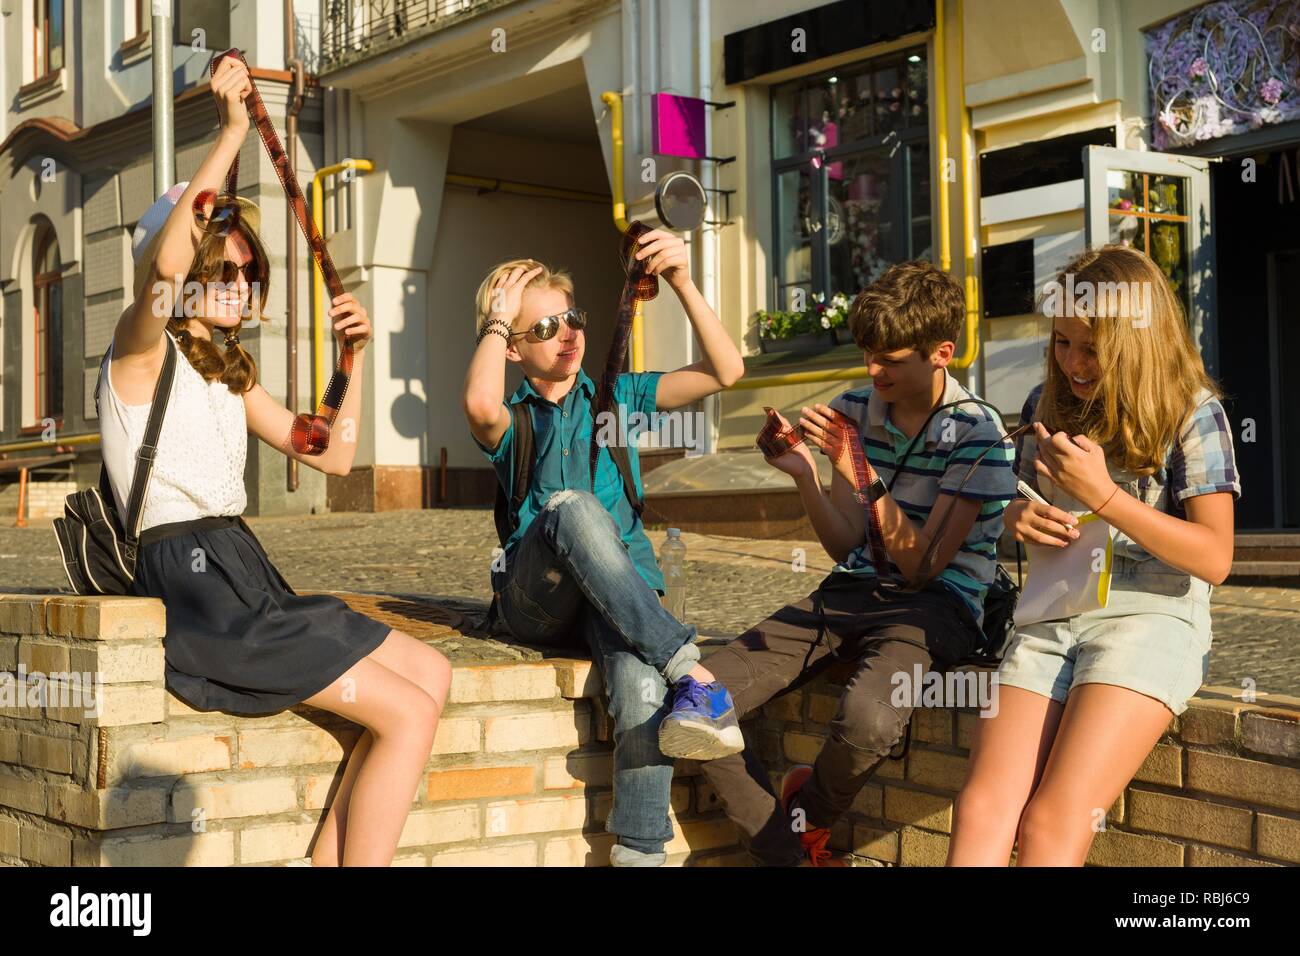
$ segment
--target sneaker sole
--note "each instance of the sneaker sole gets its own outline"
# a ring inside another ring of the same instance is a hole
[[[711,760],[741,752],[744,748],[743,733],[737,725],[719,729],[703,723],[687,721],[667,721],[660,726],[659,737],[659,748],[665,756],[684,759]]]

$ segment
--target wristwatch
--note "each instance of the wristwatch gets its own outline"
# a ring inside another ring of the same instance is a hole
[[[872,469],[873,479],[868,486],[867,493],[869,503],[873,504],[887,493],[887,487],[881,478]]]

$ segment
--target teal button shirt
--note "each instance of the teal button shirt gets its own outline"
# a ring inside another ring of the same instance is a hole
[[[507,558],[551,494],[566,489],[592,492],[589,455],[593,428],[592,404],[597,387],[581,368],[573,388],[556,403],[540,397],[526,377],[507,402],[511,405],[526,403],[532,415],[534,435],[534,463],[531,486],[521,506],[519,526],[505,544]],[[634,566],[650,588],[662,592],[665,585],[651,545],[622,488],[622,479],[608,449],[598,458],[594,495],[612,516]],[[657,385],[662,371],[620,374],[614,388],[614,412],[628,422],[629,458],[638,496],[643,494],[636,440],[637,433],[646,430],[654,420]],[[493,450],[474,439],[492,465],[509,501],[514,477],[514,429],[513,421]],[[505,573],[493,571],[493,587],[500,587],[497,578]]]

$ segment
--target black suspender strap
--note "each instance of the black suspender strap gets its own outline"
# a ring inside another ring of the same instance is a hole
[[[528,493],[532,478],[533,465],[534,437],[531,410],[526,402],[518,402],[510,406],[513,420],[514,434],[514,444],[513,455],[514,473],[509,516],[511,531],[519,525],[519,511]]]

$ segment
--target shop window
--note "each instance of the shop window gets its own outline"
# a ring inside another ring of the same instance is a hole
[[[828,302],[838,293],[851,297],[878,277],[893,263],[931,255],[929,121],[926,54],[923,46],[817,74],[775,87],[772,94],[772,157],[775,237],[774,308],[791,309],[816,296]]]
[[[1219,0],[1183,13],[1145,31],[1151,111],[1152,146],[1158,150],[1174,149],[1300,118],[1300,6],[1293,0]]]

